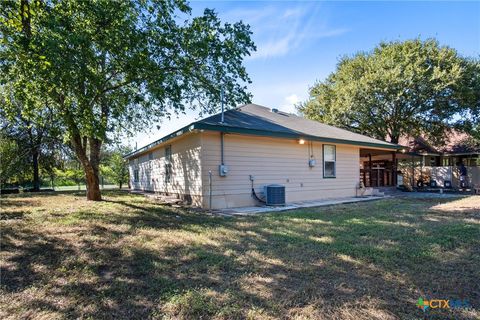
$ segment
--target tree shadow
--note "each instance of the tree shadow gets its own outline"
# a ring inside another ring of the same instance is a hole
[[[468,299],[474,308],[479,308],[478,265],[480,258],[479,224],[469,224],[459,218],[428,220],[426,216],[440,218],[450,214],[430,210],[431,202],[420,203],[416,200],[387,200],[382,202],[308,209],[287,213],[235,218],[214,217],[179,209],[167,208],[150,204],[141,205],[115,199],[108,202],[134,211],[108,216],[79,215],[79,226],[50,233],[46,230],[13,226],[2,228],[2,250],[6,257],[2,265],[2,291],[11,298],[40,286],[47,294],[33,296],[23,308],[29,311],[50,311],[67,318],[194,318],[203,317],[246,318],[250,316],[281,318],[389,319],[423,317],[423,312],[414,305],[419,297]],[[454,316],[460,319],[474,319],[479,313],[467,313],[460,310],[447,313],[431,312],[432,316]],[[181,308],[194,308],[197,303],[201,303],[194,313],[182,313]]]

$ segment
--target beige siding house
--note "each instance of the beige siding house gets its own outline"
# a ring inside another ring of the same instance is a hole
[[[306,119],[301,117],[256,105],[250,104],[225,112],[223,123],[219,114],[194,123],[180,130],[126,156],[129,160],[130,184],[132,189],[177,196],[196,206],[215,209],[247,206],[262,205],[263,187],[272,184],[285,186],[285,202],[291,202],[355,196],[360,182],[360,154],[366,150],[379,153],[391,154],[402,147]],[[252,186],[256,196],[252,193]]]

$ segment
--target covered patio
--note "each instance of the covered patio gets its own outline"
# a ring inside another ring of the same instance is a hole
[[[399,154],[394,151],[387,151],[387,150],[360,148],[360,181],[364,187],[393,187],[397,185],[397,161]]]
[[[460,153],[455,153],[449,154],[436,152],[418,151],[409,151],[403,150],[398,152],[364,148],[366,149],[360,149],[360,182],[365,187],[405,187],[409,189],[439,188],[452,189],[456,190],[461,189],[470,190],[480,187],[480,152]],[[467,174],[464,185],[462,187],[460,176],[460,163],[465,166]]]

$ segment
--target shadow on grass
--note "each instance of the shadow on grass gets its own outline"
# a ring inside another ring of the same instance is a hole
[[[166,317],[194,319],[203,317],[238,318],[254,317],[293,318],[389,319],[418,317],[424,315],[415,305],[417,297],[448,298],[467,298],[476,309],[479,301],[478,264],[480,260],[479,224],[467,224],[463,219],[469,214],[458,216],[428,211],[433,202],[402,199],[295,211],[281,214],[236,218],[223,218],[122,199],[107,199],[106,203],[114,205],[117,212],[113,214],[78,212],[71,213],[74,228],[68,238],[59,230],[53,232],[32,227],[10,225],[2,229],[2,251],[8,254],[2,266],[2,291],[12,297],[35,288],[42,288],[48,295],[35,295],[23,309],[54,312],[66,318],[159,318]],[[479,313],[468,314],[461,311],[444,315],[473,320]],[[450,219],[427,220],[433,216]],[[168,244],[161,241],[171,234]],[[188,236],[189,241],[174,237]]]

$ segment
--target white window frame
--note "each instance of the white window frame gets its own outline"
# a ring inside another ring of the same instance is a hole
[[[337,174],[336,167],[336,145],[327,144],[323,144],[322,147],[322,152],[323,170],[323,178],[336,178],[336,172]],[[331,160],[326,161],[325,158],[325,152],[326,146],[333,147],[334,156],[334,160],[333,161]],[[334,165],[334,171],[333,175],[326,175],[325,168],[325,166],[327,162],[329,163],[333,163]]]

